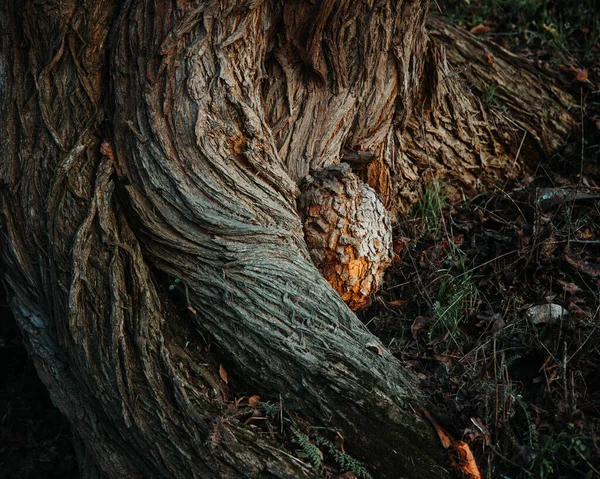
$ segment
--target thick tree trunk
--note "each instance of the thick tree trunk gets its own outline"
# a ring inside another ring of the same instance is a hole
[[[270,1],[243,2],[227,1],[5,1],[0,12],[0,89],[1,145],[2,264],[13,298],[11,303],[41,378],[82,443],[77,451],[85,477],[155,477],[308,477],[316,475],[273,441],[242,425],[221,400],[228,393],[217,372],[219,362],[225,363],[233,379],[247,391],[295,404],[305,419],[343,431],[349,451],[365,461],[378,477],[443,477],[442,457],[420,412],[423,402],[411,377],[358,320],[311,263],[296,208],[297,180],[360,150],[376,159],[358,171],[381,195],[391,212],[403,209],[420,172],[436,163],[436,174],[453,167],[456,184],[473,183],[472,161],[483,171],[485,147],[500,153],[497,171],[506,171],[506,158],[519,165],[509,147],[514,137],[485,121],[486,110],[452,72],[441,47],[430,43],[424,29],[426,2]],[[176,278],[180,281],[179,309],[171,304],[167,285]],[[208,353],[197,330],[217,345],[218,353]],[[432,154],[425,141],[451,152],[439,158]],[[545,137],[531,124],[533,139]],[[462,101],[454,109],[449,94]],[[563,121],[551,138],[560,138]],[[455,124],[464,113],[466,127]],[[456,161],[465,153],[468,166]]]

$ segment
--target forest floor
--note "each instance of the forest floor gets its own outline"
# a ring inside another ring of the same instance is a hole
[[[431,183],[411,216],[398,221],[395,243],[396,261],[374,304],[360,315],[372,331],[421,378],[421,386],[444,428],[469,444],[485,478],[577,478],[600,477],[600,49],[600,2],[583,2],[508,0],[440,0],[432,7],[469,30],[529,58],[562,82],[581,103],[572,106],[580,124],[564,150],[545,163],[532,165],[529,175],[499,186],[497,190],[458,203],[445,199],[443,183]],[[502,114],[502,105],[493,102],[493,87],[483,100]]]
[[[594,0],[576,2],[527,0],[439,0],[430,7],[468,29],[530,59],[562,80],[581,103],[572,106],[581,122],[564,150],[545,163],[532,166],[531,175],[499,186],[497,190],[456,203],[445,198],[443,183],[431,183],[411,216],[399,219],[394,243],[396,258],[385,283],[370,307],[359,314],[366,324],[419,378],[433,414],[448,432],[469,444],[484,478],[575,478],[600,477],[600,45],[600,5]],[[0,476],[20,478],[75,478],[79,474],[67,424],[51,402],[28,357],[8,308],[2,305],[0,327],[0,437]],[[502,105],[494,102],[492,87],[484,100],[502,112]]]

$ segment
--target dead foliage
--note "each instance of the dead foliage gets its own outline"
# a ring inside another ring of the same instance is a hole
[[[431,219],[423,218],[424,208],[417,208],[418,215],[399,221],[397,257],[385,287],[365,317],[387,347],[406,362],[421,379],[421,385],[436,411],[447,423],[442,426],[452,437],[469,444],[482,470],[496,477],[587,477],[600,471],[598,432],[600,428],[600,230],[600,190],[589,180],[586,187],[573,171],[552,174],[540,167],[540,174],[461,203],[445,205],[438,213],[439,228],[423,228]],[[560,170],[560,157],[552,166]]]

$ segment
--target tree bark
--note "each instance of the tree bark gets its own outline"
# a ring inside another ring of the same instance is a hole
[[[271,1],[28,1],[6,0],[0,11],[0,98],[0,117],[8,119],[1,133],[2,267],[12,295],[12,306],[41,379],[82,443],[78,450],[83,477],[314,477],[316,473],[286,452],[277,441],[262,436],[235,419],[245,411],[224,404],[229,391],[218,375],[218,364],[225,364],[234,382],[248,392],[294,404],[306,420],[343,431],[350,452],[367,463],[376,477],[444,477],[443,459],[421,411],[424,404],[413,379],[346,306],[310,261],[296,207],[297,182],[310,172],[338,163],[344,151],[369,152],[373,161],[357,170],[379,192],[390,212],[402,211],[414,197],[412,186],[426,168],[441,174],[453,167],[456,185],[475,183],[472,162],[482,171],[484,147],[499,152],[498,172],[507,172],[506,159],[520,167],[511,151],[514,134],[486,124],[486,109],[452,71],[439,42],[431,43],[424,29],[427,2]],[[530,136],[552,150],[566,129],[550,125],[552,142],[532,123]],[[436,158],[428,149],[433,142],[451,153]],[[175,298],[168,292],[172,280],[180,280]],[[466,114],[465,128],[452,122]],[[461,100],[453,109],[449,94]],[[217,347],[210,351],[202,336]]]

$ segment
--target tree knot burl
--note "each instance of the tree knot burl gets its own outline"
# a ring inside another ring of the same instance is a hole
[[[308,175],[300,184],[301,195],[298,200],[298,210],[303,222],[305,239],[313,261],[327,280],[351,309],[356,310],[369,304],[371,296],[381,285],[385,271],[392,261],[392,240],[391,223],[388,212],[374,190],[359,179],[344,162]]]

